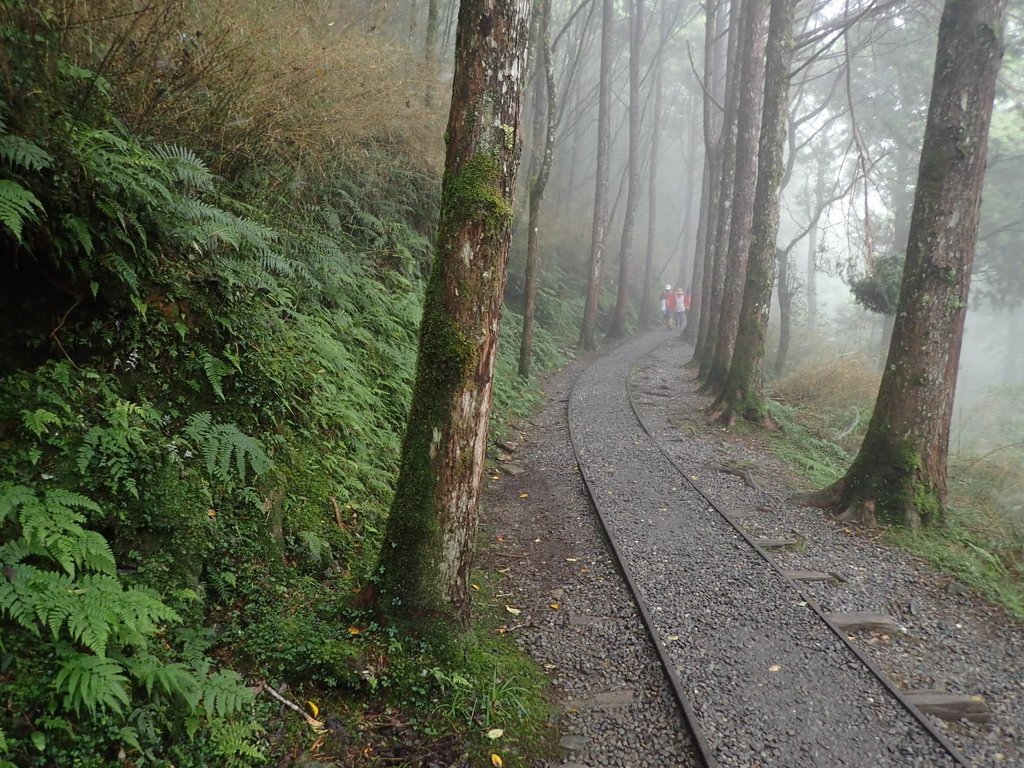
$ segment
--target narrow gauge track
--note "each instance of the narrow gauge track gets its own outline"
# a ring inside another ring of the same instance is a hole
[[[665,332],[654,332],[616,348],[580,375],[567,403],[570,438],[583,479],[611,548],[672,686],[697,749],[707,766],[758,766],[762,768],[813,768],[817,766],[968,766],[964,758],[846,638],[748,536],[728,518],[651,436],[629,391],[629,372],[640,359],[670,338]]]

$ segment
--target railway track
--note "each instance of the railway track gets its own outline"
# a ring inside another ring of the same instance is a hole
[[[612,351],[578,377],[567,406],[570,441],[598,518],[674,692],[697,751],[707,766],[748,766],[798,768],[817,766],[969,766],[955,748],[853,644],[802,590],[777,567],[768,553],[748,536],[653,438],[628,387],[631,368],[666,339],[665,333],[652,333]]]

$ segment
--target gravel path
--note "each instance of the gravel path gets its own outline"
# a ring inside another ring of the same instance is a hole
[[[860,532],[828,521],[820,512],[786,505],[793,481],[787,470],[756,441],[756,433],[728,432],[704,424],[705,399],[695,394],[683,365],[692,352],[667,333],[654,333],[620,346],[598,361],[579,361],[549,380],[545,407],[515,435],[485,493],[479,567],[498,573],[496,601],[522,612],[509,615],[508,631],[548,670],[564,712],[556,724],[565,746],[564,766],[700,766],[653,648],[597,525],[567,437],[566,403],[579,375],[572,408],[587,473],[659,631],[723,766],[942,766],[954,764],[808,608],[803,597],[748,546],[732,527],[699,496],[638,426],[624,391],[629,363],[643,356],[630,377],[634,403],[655,440],[753,538],[799,538],[799,547],[770,550],[772,559],[783,569],[811,569],[837,574],[843,581],[799,584],[803,595],[826,611],[869,611],[893,614],[900,628],[896,635],[858,634],[854,641],[898,686],[983,695],[992,713],[988,724],[934,722],[975,766],[1024,766],[1024,631],[999,611],[967,594],[949,594],[950,582],[907,555],[881,546]],[[736,460],[749,467],[760,489],[707,466]]]
[[[515,454],[499,462],[484,494],[481,535],[486,538],[477,558],[477,568],[497,574],[495,606],[501,612],[507,606],[521,613],[508,615],[507,627],[520,644],[548,671],[562,711],[556,723],[564,750],[563,767],[654,768],[701,766],[653,646],[640,621],[636,607],[617,570],[594,515],[569,442],[565,406],[574,377],[587,365],[581,360],[547,381],[545,406],[506,444]]]
[[[801,543],[794,548],[770,550],[772,559],[783,569],[815,570],[840,576],[842,581],[801,584],[801,590],[824,611],[857,611],[887,614],[894,618],[899,631],[891,635],[860,633],[850,639],[896,684],[903,689],[933,689],[983,698],[992,716],[987,723],[949,722],[932,717],[933,725],[950,739],[973,766],[1024,766],[1024,627],[1000,609],[986,603],[911,555],[879,544],[871,533],[829,521],[820,511],[789,505],[784,501],[797,487],[789,469],[764,449],[755,430],[746,436],[705,425],[703,413],[710,400],[694,392],[693,373],[683,367],[693,349],[675,340],[658,347],[637,366],[632,379],[634,397],[645,423],[657,439],[717,505],[732,512],[743,529],[754,538],[796,539]],[[741,478],[707,469],[707,464],[728,462],[751,466],[754,481],[764,489],[760,493],[747,486]]]

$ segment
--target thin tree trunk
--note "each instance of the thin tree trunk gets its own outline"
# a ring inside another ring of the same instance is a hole
[[[604,251],[608,224],[608,192],[610,149],[610,83],[613,53],[611,28],[613,22],[614,0],[602,0],[602,18],[598,126],[598,152],[596,160],[596,176],[594,209],[591,244],[590,266],[581,336],[581,346],[586,350],[596,349],[596,334]]]
[[[711,177],[713,173],[713,158],[705,152],[702,177],[700,207],[700,214],[695,243],[691,284],[691,305],[683,335],[684,341],[695,343],[703,304],[703,289],[707,230],[709,217]]]
[[[539,8],[537,61],[538,69],[536,76],[534,107],[534,134],[530,172],[531,182],[529,197],[529,222],[527,256],[525,275],[525,301],[518,373],[525,378],[529,378],[532,353],[533,328],[540,257],[539,241],[540,227],[540,210],[552,163],[557,111],[554,74],[550,46],[549,25],[551,0],[540,0]],[[540,145],[540,133],[543,132],[543,146]]]
[[[780,338],[774,365],[774,372],[776,376],[780,376],[784,373],[791,341],[793,291],[790,282],[790,263],[789,254],[781,249],[777,249],[778,273],[777,286],[780,311]]]
[[[660,46],[656,55],[654,81],[654,108],[650,154],[650,169],[648,183],[648,226],[645,263],[639,320],[639,326],[645,327],[651,324],[655,311],[655,299],[653,270],[657,223],[657,175],[663,114],[664,66],[664,47]],[[661,33],[663,41],[668,29],[668,2],[662,2],[661,17]]]
[[[784,154],[788,136],[789,76],[792,59],[793,29],[795,0],[771,0],[765,68],[761,80],[763,84],[763,107],[757,157],[757,178],[742,297],[738,315],[735,343],[722,395],[717,406],[722,420],[731,424],[737,415],[759,423],[769,423],[763,385],[765,345],[775,269],[780,212],[780,195],[785,166]]]
[[[433,91],[437,77],[437,36],[439,20],[439,0],[428,0],[428,12],[425,45],[425,58],[427,82],[425,88],[424,102],[427,107],[432,106]]]
[[[916,526],[941,519],[947,491],[947,460],[952,410],[976,238],[987,145],[997,75],[1002,58],[1003,16],[1007,0],[946,0],[940,27],[937,55],[895,327],[872,418],[858,454],[845,476],[828,488],[805,499],[808,503],[835,508],[850,516]]]
[[[818,319],[816,276],[816,270],[818,227],[813,225],[808,233],[807,269],[806,282],[806,287],[808,314],[807,321],[808,329],[812,334],[816,331]]]
[[[626,207],[621,237],[617,297],[608,338],[621,339],[625,334],[629,318],[630,292],[630,276],[636,213],[640,187],[640,131],[641,127],[640,64],[644,20],[643,16],[644,0],[630,0],[629,118],[628,125],[628,174]]]
[[[456,39],[455,71],[448,129],[448,150],[442,190],[436,254],[424,303],[412,404],[402,451],[400,470],[380,557],[380,608],[408,619],[425,615],[466,625],[470,608],[468,577],[471,568],[480,487],[484,463],[501,304],[504,293],[516,175],[521,150],[519,85],[524,67],[530,5],[524,0],[462,0]]]
[[[686,168],[685,172],[686,186],[685,202],[683,206],[683,243],[687,242],[693,232],[693,220],[695,212],[699,218],[701,201],[700,196],[695,194],[695,180],[701,178],[701,189],[703,185],[703,175],[697,173],[698,151],[698,133],[700,103],[695,95],[691,100],[691,120],[687,129]],[[693,267],[694,250],[685,247],[679,248],[679,268],[675,283],[692,292],[692,285],[689,281]]]
[[[768,0],[745,0],[743,34],[739,44],[740,70],[738,96],[741,107],[738,112],[737,119],[733,197],[730,212],[728,247],[726,251],[722,298],[711,366],[704,383],[707,391],[717,392],[726,382],[735,346],[748,262],[758,166],[758,140],[760,132],[765,83],[765,55]]]

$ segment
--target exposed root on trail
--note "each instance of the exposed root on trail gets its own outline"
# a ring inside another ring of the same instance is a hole
[[[790,497],[790,501],[801,506],[822,508],[829,518],[837,522],[852,523],[871,528],[877,527],[876,509],[877,499],[847,499],[848,483],[844,478],[819,491],[797,494]]]

